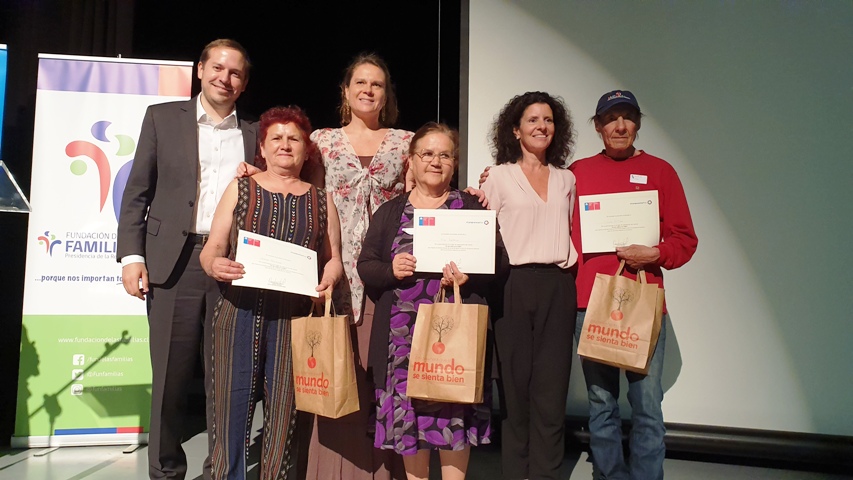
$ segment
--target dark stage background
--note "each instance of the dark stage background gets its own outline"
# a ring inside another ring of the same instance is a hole
[[[197,62],[205,43],[225,36],[240,41],[249,52],[253,65],[249,86],[238,102],[239,108],[256,116],[271,106],[295,104],[306,110],[315,128],[338,126],[339,83],[344,69],[354,55],[362,51],[375,51],[389,63],[401,113],[398,127],[413,130],[425,122],[437,119],[458,127],[459,115],[460,2],[451,0],[348,2],[315,1],[246,2],[133,0],[0,0],[0,43],[8,44],[8,74],[2,151],[0,155],[29,197],[38,53],[156,59]],[[0,446],[8,445],[14,426],[16,390],[9,378],[17,378],[27,231],[27,215],[1,213],[0,224],[0,364],[7,373],[6,387],[0,389]],[[198,80],[194,78],[193,95],[199,91]]]

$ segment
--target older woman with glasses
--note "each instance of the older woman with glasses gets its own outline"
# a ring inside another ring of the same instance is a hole
[[[414,190],[388,201],[376,211],[366,236],[358,263],[358,271],[365,283],[367,295],[376,302],[369,361],[374,375],[377,406],[374,446],[379,449],[390,450],[402,455],[408,478],[429,478],[429,450],[439,450],[443,479],[465,478],[471,445],[490,443],[490,391],[484,395],[484,403],[475,405],[421,401],[407,397],[407,376],[411,344],[418,305],[431,303],[439,289],[459,283],[464,303],[483,303],[490,276],[469,276],[459,270],[454,261],[445,266],[442,274],[416,272],[417,259],[412,255],[414,209],[483,209],[475,197],[451,188],[450,183],[458,163],[458,134],[444,124],[428,123],[415,133],[409,151],[409,168],[414,178]]]

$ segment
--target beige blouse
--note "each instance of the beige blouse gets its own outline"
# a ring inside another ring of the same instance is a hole
[[[577,253],[570,239],[571,216],[574,203],[575,189],[575,178],[572,172],[549,165],[547,203],[536,193],[518,164],[503,164],[490,168],[487,180],[482,186],[491,207],[496,212],[502,238],[508,253],[511,265],[521,265],[530,263],[553,264],[565,269],[574,265],[577,260]]]

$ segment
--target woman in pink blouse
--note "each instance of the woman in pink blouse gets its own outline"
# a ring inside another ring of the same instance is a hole
[[[392,128],[398,117],[396,98],[387,64],[375,54],[361,54],[355,58],[346,70],[341,85],[340,115],[342,128],[327,128],[314,131],[310,137],[319,147],[325,169],[325,186],[338,210],[341,222],[342,259],[347,280],[339,283],[334,293],[338,313],[350,314],[357,330],[356,358],[361,410],[337,420],[318,417],[309,449],[308,479],[345,479],[406,478],[400,457],[392,452],[374,449],[372,437],[365,431],[369,423],[373,392],[365,373],[372,320],[372,305],[364,306],[364,286],[355,268],[372,215],[378,207],[405,191],[405,168],[412,132]]]
[[[500,231],[510,260],[511,268],[504,288],[503,312],[496,312],[494,328],[503,389],[506,415],[502,423],[502,468],[505,479],[557,478],[564,455],[564,423],[576,312],[576,294],[574,277],[569,270],[578,258],[570,239],[571,210],[574,203],[575,177],[566,167],[574,144],[572,124],[569,112],[561,100],[542,92],[529,92],[512,99],[502,110],[492,128],[492,145],[496,163],[482,187],[492,209],[496,210]]]

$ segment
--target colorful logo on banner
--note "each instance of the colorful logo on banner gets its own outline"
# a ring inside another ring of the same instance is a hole
[[[45,253],[52,256],[54,247],[61,244],[61,240],[56,240],[56,236],[50,233],[50,231],[45,231],[44,235],[39,236],[38,239],[39,245],[45,246]]]
[[[103,211],[112,181],[113,201],[113,207],[116,218],[118,222],[122,195],[132,166],[133,158],[126,162],[118,171],[114,179],[112,179],[110,163],[106,152],[99,146],[89,141],[83,140],[76,140],[67,144],[65,150],[67,157],[72,158],[83,156],[88,158],[94,163],[99,180],[99,194],[100,202],[99,211]],[[107,137],[106,130],[113,123],[103,120],[94,123],[90,130],[93,138],[101,142],[109,144],[117,143],[116,157],[126,157],[132,155],[135,150],[135,142],[132,136],[121,134],[115,134],[115,143]],[[75,175],[81,176],[87,173],[89,169],[87,161],[76,159],[70,163],[70,171]]]

